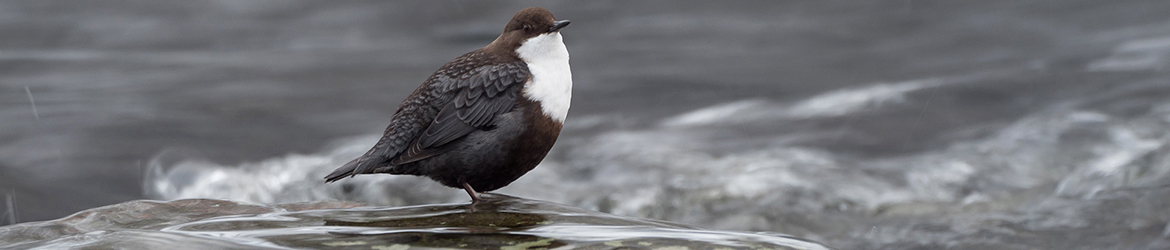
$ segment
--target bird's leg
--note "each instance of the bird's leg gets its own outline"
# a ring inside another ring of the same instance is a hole
[[[479,203],[480,199],[476,193],[476,191],[466,182],[461,182],[462,186],[472,199],[472,204]]]

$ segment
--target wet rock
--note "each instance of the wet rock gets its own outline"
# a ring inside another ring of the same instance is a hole
[[[821,244],[784,235],[714,231],[668,222],[622,217],[541,201],[486,193],[479,204],[446,204],[400,207],[370,207],[357,203],[333,201],[276,205],[247,204],[222,200],[197,199],[166,202],[152,201],[135,201],[87,210],[62,219],[0,227],[0,248],[30,248],[34,247],[147,249],[166,248],[276,249],[295,248],[336,249],[401,249],[426,248],[493,249],[829,249]]]

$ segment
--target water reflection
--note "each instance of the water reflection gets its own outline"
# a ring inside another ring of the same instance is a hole
[[[24,248],[41,247],[64,248],[92,247],[105,248],[152,248],[170,245],[205,248],[229,248],[403,249],[410,247],[461,249],[515,249],[568,247],[582,249],[653,249],[667,247],[688,247],[692,249],[710,249],[719,247],[763,249],[829,249],[817,243],[787,236],[703,230],[688,226],[659,221],[621,217],[542,201],[495,194],[483,194],[484,200],[476,204],[461,203],[402,207],[354,207],[360,204],[344,202],[326,202],[263,206],[216,200],[182,200],[170,202],[137,201],[88,210],[60,220],[22,224],[0,228],[0,248]]]
[[[1170,96],[1170,22],[1170,1],[1126,0],[948,1],[743,1],[734,3],[693,1],[540,2],[574,24],[564,35],[572,53],[575,85],[572,110],[556,147],[542,165],[501,192],[621,215],[683,222],[713,229],[784,232],[847,249],[1170,249]],[[0,30],[8,33],[0,47],[0,224],[54,219],[89,208],[144,198],[161,199],[212,198],[266,204],[340,199],[384,206],[464,202],[463,193],[418,177],[362,176],[325,187],[319,178],[370,147],[401,98],[444,62],[490,41],[500,30],[495,24],[534,2],[246,1],[174,1],[149,5],[126,1],[0,1]],[[123,203],[118,209],[148,209],[166,217],[139,232],[117,229],[133,219],[105,209],[63,224],[43,225],[30,241],[48,237],[71,247],[122,236],[186,242],[220,241],[234,232],[257,235],[238,238],[277,245],[269,236],[304,230],[298,237],[331,238],[338,227],[377,232],[365,226],[328,226],[302,209],[240,206],[204,200],[183,206],[223,205],[237,210],[185,215],[154,202]],[[328,209],[320,213],[364,215],[364,209]],[[259,243],[231,243],[223,248],[257,248]],[[179,225],[207,231],[157,231]],[[532,227],[546,235],[557,226]]]

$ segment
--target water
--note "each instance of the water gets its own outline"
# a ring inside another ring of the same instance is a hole
[[[1167,144],[1170,139],[1170,21],[1170,4],[1153,1],[991,1],[946,3],[909,1],[823,2],[718,4],[700,2],[554,3],[545,5],[560,18],[574,20],[564,33],[572,58],[575,81],[573,105],[562,137],[542,166],[498,192],[620,215],[665,220],[723,230],[780,232],[846,249],[1170,249],[1170,161]],[[1,31],[35,31],[0,42],[2,115],[0,186],[20,222],[58,218],[83,209],[135,199],[217,198],[260,203],[302,202],[337,199],[389,206],[465,202],[465,194],[416,177],[364,176],[325,186],[320,176],[368,149],[384,127],[396,104],[439,65],[494,38],[503,20],[527,4],[410,3],[214,2],[160,6],[126,3],[81,7],[15,2],[4,4]]]
[[[203,249],[406,249],[412,247],[448,249],[525,249],[533,248],[600,249],[630,248],[637,249],[762,249],[829,250],[818,244],[782,235],[707,231],[673,223],[620,217],[551,203],[508,196],[487,194],[478,204],[444,204],[387,208],[367,207],[359,203],[333,201],[266,206],[221,200],[195,199],[166,202],[136,201],[88,210],[60,220],[29,223],[0,228],[0,247],[40,249],[77,248],[154,249],[158,248]]]

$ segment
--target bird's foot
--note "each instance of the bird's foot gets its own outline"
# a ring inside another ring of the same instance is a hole
[[[472,204],[476,204],[477,203],[481,200],[477,194],[477,193],[469,184],[465,182],[461,182],[462,185],[465,190],[471,198],[472,200]]]

